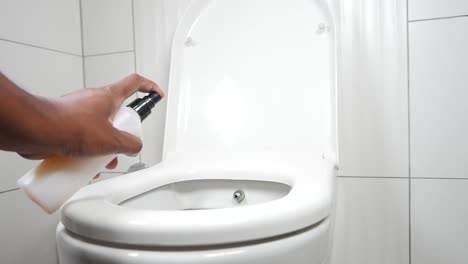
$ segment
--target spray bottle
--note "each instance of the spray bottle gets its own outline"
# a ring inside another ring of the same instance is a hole
[[[37,166],[28,172],[18,180],[17,184],[25,193],[29,198],[50,214],[54,212],[58,209],[76,192],[81,188],[88,184],[91,179],[117,156],[114,154],[96,157],[78,157],[78,158],[54,156],[44,160]],[[113,126],[118,129],[129,133],[139,137],[141,136],[141,122],[151,113],[151,109],[161,100],[161,96],[157,93],[151,93],[144,97],[136,99],[127,106],[121,107],[116,114],[113,122]]]

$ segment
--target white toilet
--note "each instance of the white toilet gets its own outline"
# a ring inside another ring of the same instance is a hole
[[[327,262],[330,249],[335,191],[336,144],[335,111],[335,48],[333,19],[327,0],[194,0],[177,28],[173,43],[163,161],[156,166],[88,186],[76,194],[62,209],[62,220],[57,229],[58,252],[61,264],[102,263],[224,264],[229,263],[281,264],[319,264]]]

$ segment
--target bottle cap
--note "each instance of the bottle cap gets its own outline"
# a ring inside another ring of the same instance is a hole
[[[159,93],[153,92],[142,98],[138,98],[133,101],[128,105],[126,106],[133,108],[139,115],[142,122],[151,112],[151,109],[163,98],[158,94]]]

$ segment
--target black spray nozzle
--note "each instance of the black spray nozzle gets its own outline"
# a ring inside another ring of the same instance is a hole
[[[141,102],[141,98],[138,98],[136,99],[126,106],[128,107],[135,108],[138,104],[139,103]]]
[[[131,102],[128,106],[129,107],[133,108],[139,115],[142,122],[151,112],[151,110],[162,98],[158,93],[154,92],[152,92],[142,98],[138,98]]]

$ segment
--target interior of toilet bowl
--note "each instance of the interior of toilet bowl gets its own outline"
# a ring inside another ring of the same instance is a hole
[[[287,195],[291,191],[291,186],[282,183],[267,181],[243,180],[209,179],[204,180],[191,180],[178,182],[165,185],[135,196],[120,203],[121,206],[140,209],[153,210],[200,210],[229,208],[264,203],[279,199]]]

